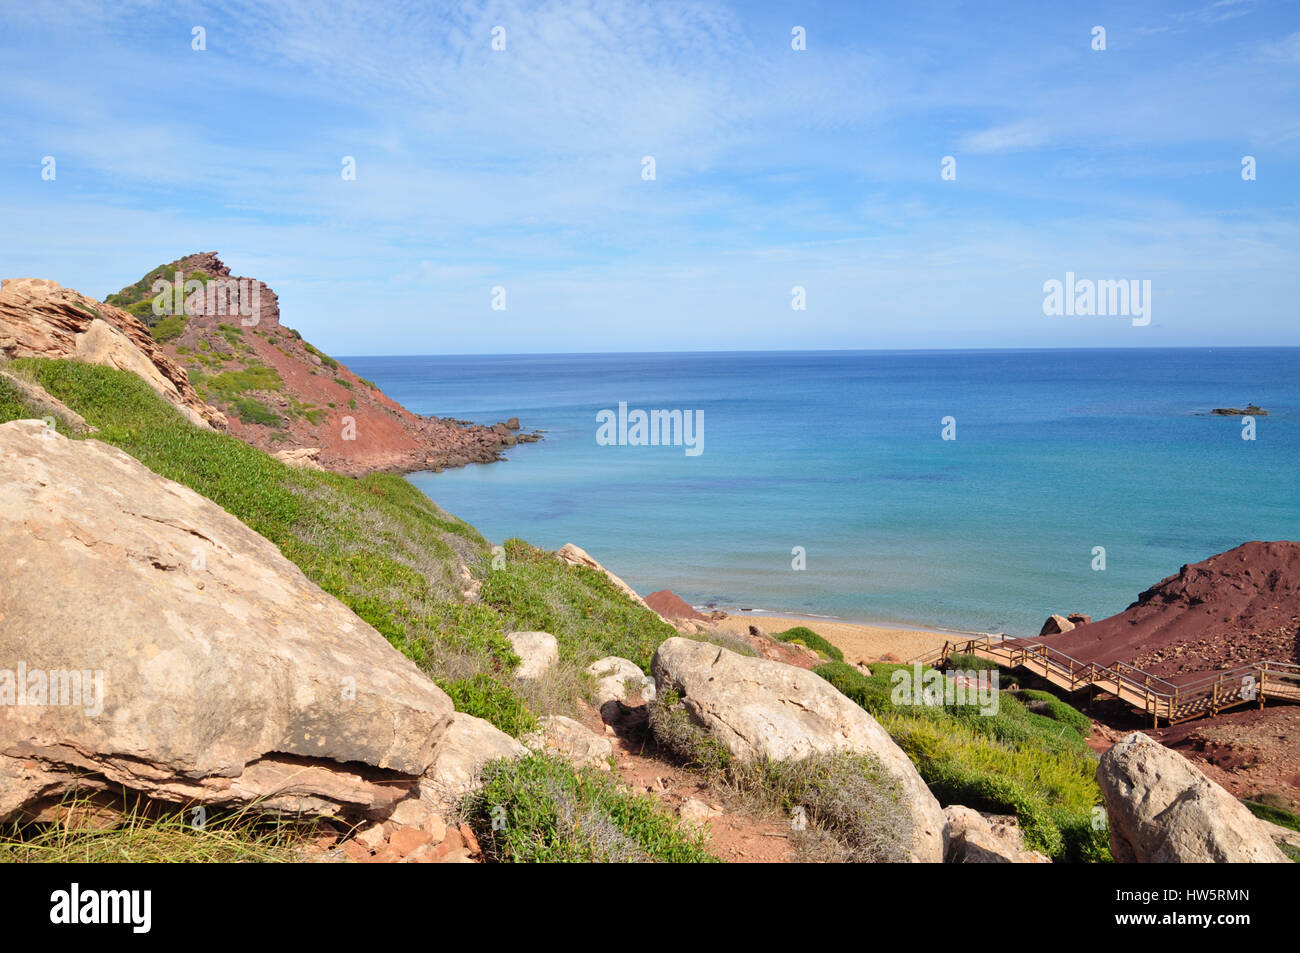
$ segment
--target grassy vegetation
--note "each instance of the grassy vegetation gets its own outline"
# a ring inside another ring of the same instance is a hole
[[[1092,808],[1102,802],[1095,777],[1097,759],[1084,741],[1091,724],[1085,716],[1044,692],[1000,692],[997,714],[984,716],[974,705],[928,706],[896,706],[891,699],[893,672],[908,666],[873,664],[871,677],[844,663],[827,663],[814,670],[875,716],[918,767],[920,773],[942,804],[961,804],[983,811],[1017,814],[1028,845],[1062,861],[1097,861],[1110,859],[1106,832],[1092,829]]]
[[[314,826],[250,812],[210,812],[199,829],[192,809],[159,810],[157,806],[138,801],[119,809],[109,826],[87,823],[89,817],[106,817],[87,796],[72,794],[58,806],[58,821],[13,823],[0,828],[0,863],[199,863],[294,862]]]
[[[518,540],[507,541],[504,567],[492,570],[489,545],[471,526],[446,513],[405,479],[386,473],[356,479],[327,472],[291,468],[233,437],[194,427],[138,378],[126,372],[67,361],[26,359],[14,363],[100,430],[95,436],[124,450],[155,471],[208,497],[271,541],[310,578],[349,607],[424,670],[434,674],[462,706],[514,735],[531,727],[533,714],[572,713],[586,680],[580,671],[597,658],[613,654],[628,656],[647,670],[654,648],[674,631],[650,612],[626,599],[601,573],[565,563]],[[560,673],[540,686],[518,684],[512,676],[518,660],[504,633],[520,630],[544,630],[556,635],[561,647]],[[0,420],[36,416],[16,398],[0,387]],[[479,604],[464,603],[462,565],[483,580]]]
[[[479,595],[483,602],[497,611],[509,631],[546,631],[558,636],[560,656],[583,668],[599,658],[612,655],[630,659],[648,674],[651,658],[659,644],[676,634],[674,629],[649,611],[627,599],[604,574],[590,568],[571,566],[517,538],[505,541],[505,568],[489,572]]]
[[[974,671],[993,670],[998,668],[997,663],[973,654],[953,653],[948,657],[945,668],[949,670]]]
[[[229,406],[240,420],[246,423],[253,423],[277,429],[283,427],[284,421],[265,404],[255,398],[240,396],[230,402]]]
[[[703,837],[664,812],[651,797],[634,793],[606,774],[593,769],[576,770],[562,760],[541,754],[517,761],[500,761],[487,766],[482,790],[469,798],[462,808],[488,859],[507,862],[649,862],[696,863],[716,861],[705,849]]]
[[[676,692],[669,688],[659,693],[649,710],[649,729],[657,744],[672,757],[685,766],[702,770],[705,774],[715,779],[727,777],[733,768],[733,760],[729,751],[695,722]]]
[[[19,390],[11,382],[0,376],[0,422],[18,419],[40,419],[46,416],[45,412],[27,402]],[[56,421],[56,428],[65,433],[67,428],[58,426]]]
[[[794,643],[803,645],[814,650],[824,657],[839,662],[843,662],[843,654],[841,650],[809,628],[802,626],[798,626],[776,634],[772,638],[785,643]]]
[[[187,320],[186,316],[182,314],[172,314],[162,318],[150,329],[153,337],[161,343],[166,343],[179,337],[184,331]]]
[[[253,363],[239,370],[226,371],[203,380],[203,398],[229,403],[250,391],[280,391],[283,386],[283,380],[274,368],[258,363]]]
[[[152,327],[166,318],[155,313],[153,306],[156,295],[153,290],[154,281],[163,280],[174,286],[180,260],[156,267],[134,284],[106,297],[103,303],[120,308],[135,316],[148,326]],[[214,279],[200,269],[183,273],[183,281],[197,280],[205,286]],[[161,304],[164,316],[179,317],[170,289]]]
[[[708,780],[728,785],[735,799],[760,812],[779,811],[792,817],[802,811],[805,826],[794,830],[793,844],[808,859],[848,862],[892,862],[906,859],[914,832],[898,783],[871,756],[850,754],[816,755],[797,761],[736,762],[727,749],[696,724],[676,693],[667,689],[650,706],[649,731],[660,748],[683,765],[700,771]]]
[[[1256,801],[1243,801],[1246,807],[1257,817],[1288,829],[1300,832],[1300,817],[1294,813],[1281,807]]]
[[[524,700],[499,680],[481,672],[471,677],[451,681],[439,680],[438,684],[449,696],[455,704],[456,710],[488,720],[504,731],[515,736],[520,736],[538,728],[537,718],[529,711]]]
[[[339,369],[339,362],[323,352],[322,352],[309,343],[303,340],[303,345],[308,352],[320,359],[323,365],[333,370]],[[296,332],[291,332],[297,337],[301,340],[301,335]]]

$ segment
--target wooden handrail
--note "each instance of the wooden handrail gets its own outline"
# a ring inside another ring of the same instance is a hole
[[[1220,709],[1271,696],[1290,700],[1295,696],[1278,692],[1300,691],[1300,664],[1273,660],[1263,660],[1208,674],[1203,678],[1178,685],[1121,661],[1115,662],[1113,668],[1091,662],[1086,664],[1044,644],[1030,640],[1017,640],[1009,647],[1002,638],[995,643],[990,635],[958,643],[947,640],[938,656],[932,651],[910,660],[908,664],[936,664],[955,654],[968,654],[986,658],[1010,668],[1025,667],[1068,681],[1071,691],[1089,685],[1101,688],[1123,699],[1125,690],[1142,699],[1141,705],[1130,697],[1129,702],[1158,718],[1163,716],[1172,723],[1180,713],[1193,712],[1186,717],[1194,717],[1207,711],[1216,715]],[[1248,698],[1243,697],[1241,683],[1245,676],[1255,677],[1254,693]],[[1228,687],[1228,680],[1239,683],[1237,688]]]

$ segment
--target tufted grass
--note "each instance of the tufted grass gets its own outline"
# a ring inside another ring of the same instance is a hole
[[[315,824],[248,811],[210,812],[199,829],[192,808],[167,806],[138,799],[113,812],[110,822],[93,797],[73,791],[58,804],[58,819],[42,822],[13,822],[0,827],[0,863],[284,863],[298,861],[300,852],[315,830]],[[85,816],[98,816],[103,826],[78,821]]]
[[[876,717],[910,758],[941,804],[960,804],[987,812],[1016,814],[1028,845],[1060,861],[1096,862],[1110,859],[1106,832],[1093,829],[1093,808],[1103,803],[1095,777],[1097,757],[1087,746],[1085,736],[1092,724],[1083,714],[1051,696],[1052,705],[1038,692],[1000,692],[997,714],[984,716],[975,706],[897,706],[891,699],[893,673],[908,666],[873,664],[871,677],[843,663],[826,663],[814,671]]]

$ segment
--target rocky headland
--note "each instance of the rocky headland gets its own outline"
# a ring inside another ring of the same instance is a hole
[[[101,302],[44,279],[6,279],[0,292],[0,356],[70,358],[112,366],[138,374],[191,419],[225,431],[292,464],[352,474],[433,470],[501,460],[508,447],[541,439],[540,434],[522,432],[517,418],[487,426],[412,413],[282,323],[278,294],[261,280],[234,275],[213,251],[190,255],[158,268]]]

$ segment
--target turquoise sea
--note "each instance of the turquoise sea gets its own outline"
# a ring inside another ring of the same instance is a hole
[[[1085,611],[1099,618],[1124,609],[1140,591],[1181,567],[1250,539],[1300,538],[1300,349],[749,352],[343,358],[348,365],[413,411],[491,423],[517,415],[525,428],[546,430],[546,441],[511,449],[507,462],[410,477],[429,496],[497,542],[515,535],[549,549],[574,541],[644,594],[667,587],[694,604],[831,616],[855,620],[1032,635],[1049,612]],[[622,402],[630,409],[703,411],[703,452],[691,457],[682,446],[600,445],[596,415]],[[1255,421],[1255,440],[1242,440],[1242,419],[1208,415],[1211,408],[1252,402],[1270,411]],[[956,440],[941,439],[944,417],[955,418]],[[804,548],[806,569],[792,569],[794,547]],[[1105,570],[1096,570],[1095,547],[1105,548]]]

